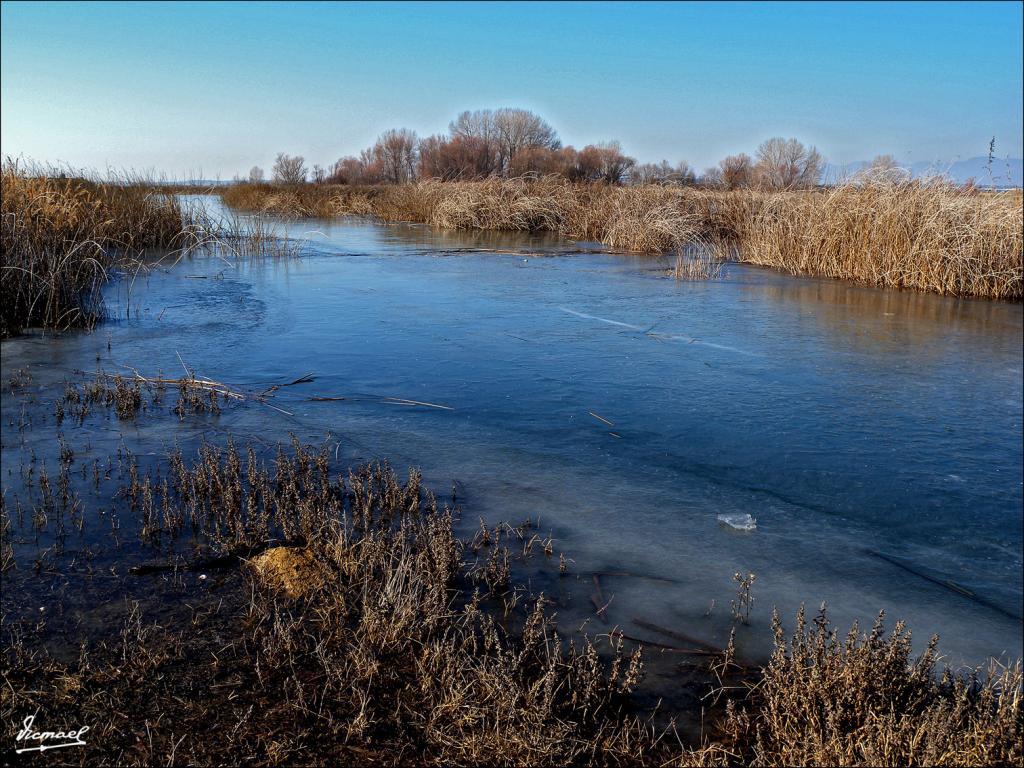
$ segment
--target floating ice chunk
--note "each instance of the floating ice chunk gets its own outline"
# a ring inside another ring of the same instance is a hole
[[[729,513],[717,515],[717,520],[724,525],[737,530],[746,531],[751,531],[756,529],[756,519],[749,514],[745,513]]]

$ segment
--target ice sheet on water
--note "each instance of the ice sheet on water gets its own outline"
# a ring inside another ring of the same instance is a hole
[[[746,531],[751,531],[756,529],[756,519],[749,514],[745,513],[727,513],[717,515],[717,520],[722,524],[737,530]]]

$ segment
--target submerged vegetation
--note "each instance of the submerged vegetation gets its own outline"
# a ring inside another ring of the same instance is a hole
[[[422,181],[411,184],[366,186],[239,184],[221,190],[223,201],[233,208],[292,216],[365,215],[385,221],[416,221],[447,229],[550,231],[575,240],[599,241],[618,250],[658,253],[699,246],[718,262],[733,259],[801,274],[847,279],[873,286],[925,290],[949,295],[1012,299],[1024,297],[1024,216],[1021,191],[995,193],[957,187],[942,181],[892,181],[876,176],[828,189],[799,191],[727,190],[657,185],[619,187],[605,184],[577,184],[552,176],[535,179],[491,179],[475,182]],[[692,261],[678,261],[684,274]]]
[[[189,620],[162,626],[129,601],[120,634],[63,660],[30,646],[44,622],[6,617],[0,666],[3,737],[10,745],[26,715],[41,722],[91,724],[87,745],[55,756],[72,764],[211,763],[244,758],[262,764],[327,764],[341,757],[371,764],[517,765],[938,764],[975,765],[1018,762],[1024,754],[1024,716],[1020,664],[972,679],[937,670],[935,642],[915,661],[902,624],[886,635],[881,618],[866,636],[854,628],[840,640],[822,611],[809,626],[801,613],[791,639],[775,619],[775,652],[762,670],[739,666],[732,646],[704,658],[713,713],[696,744],[674,731],[672,711],[645,711],[633,694],[643,689],[644,650],[616,630],[596,638],[563,633],[544,594],[530,594],[509,578],[509,564],[530,555],[531,547],[509,549],[499,527],[463,542],[453,532],[458,513],[423,489],[415,471],[403,483],[387,465],[375,464],[342,475],[332,473],[328,451],[295,444],[268,463],[258,457],[261,445],[237,450],[230,440],[224,448],[204,444],[191,460],[176,451],[148,471],[133,457],[119,458],[122,525],[135,529],[148,550],[166,559],[131,569],[136,591],[171,579],[177,605],[187,604]],[[53,481],[39,471],[38,496],[3,508],[4,541],[9,543],[28,523],[38,538],[70,521],[80,529],[97,521],[72,489],[74,451],[62,441],[60,471]],[[183,559],[175,543],[197,536],[209,543],[203,557]],[[220,574],[209,592],[201,586],[207,574]],[[5,589],[5,614],[14,608]]]

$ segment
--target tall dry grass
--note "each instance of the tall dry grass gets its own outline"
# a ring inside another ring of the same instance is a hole
[[[1024,295],[1024,266],[1022,262],[1022,193],[992,193],[958,188],[938,180],[909,183],[866,178],[834,189],[793,192],[734,191],[656,186],[621,187],[573,184],[559,177],[471,182],[424,181],[413,184],[377,187],[238,185],[220,192],[229,206],[291,216],[362,215],[389,221],[413,221],[450,229],[550,231],[571,239],[601,242],[615,249],[663,254],[697,242],[709,243],[719,260],[732,259],[801,274],[853,280],[871,286],[925,290],[951,295],[1017,299]]]
[[[26,166],[7,159],[0,170],[2,224],[0,228],[2,259],[0,266],[0,335],[7,336],[33,324],[55,329],[92,325],[101,314],[99,288],[118,261],[152,247],[169,247],[177,241],[183,228],[182,213],[174,198],[151,190],[128,177],[104,183],[83,178],[62,178],[51,169]]]
[[[279,236],[274,224],[263,217],[241,219],[212,213],[196,200],[184,205],[173,189],[127,173],[103,179],[83,177],[59,168],[22,163],[7,159],[0,169],[2,220],[0,224],[0,337],[7,337],[33,325],[55,331],[92,326],[103,316],[102,286],[114,272],[136,274],[146,267],[141,254],[159,251],[167,260],[199,252],[215,252],[224,257],[294,256],[301,245]]]
[[[285,218],[304,218],[327,217],[339,215],[340,188],[318,185],[288,185],[265,183],[236,184],[215,189],[227,206],[240,211],[268,213]]]
[[[843,639],[829,623],[824,607],[809,625],[801,609],[793,636],[787,638],[777,615],[773,617],[775,651],[746,702],[730,705],[723,739],[742,763],[759,766],[828,765],[857,766],[904,765],[1020,765],[1024,757],[1024,679],[1020,659],[1006,667],[993,663],[987,671],[966,676],[939,668],[936,637],[919,657],[913,658],[909,630],[899,622],[887,636],[880,614],[870,633],[861,636],[856,624]]]
[[[781,193],[764,196],[749,219],[741,223],[738,243],[741,260],[800,274],[848,279],[870,285],[925,290],[949,295],[1020,299],[1024,290],[1022,255],[1024,251],[1024,221],[1021,192],[994,193],[959,189],[942,182],[889,183],[877,181],[809,193]]]
[[[685,746],[665,721],[659,727],[633,696],[644,687],[642,649],[620,635],[564,638],[547,601],[510,581],[509,562],[516,558],[497,526],[466,542],[455,537],[453,509],[438,504],[414,471],[404,481],[382,463],[341,474],[331,472],[330,452],[295,442],[269,459],[257,458],[262,446],[202,446],[192,458],[175,451],[148,471],[129,456],[114,503],[147,543],[167,560],[132,569],[138,579],[176,579],[181,591],[201,572],[217,584],[189,592],[175,591],[175,603],[188,602],[183,625],[154,626],[133,608],[118,643],[85,649],[61,663],[32,646],[30,627],[6,622],[0,664],[0,736],[12,743],[24,716],[35,713],[39,722],[90,724],[88,745],[61,757],[76,764],[215,764],[245,760],[259,764],[335,764],[339,759],[374,765],[1018,765],[1024,755],[1024,698],[1020,663],[971,677],[940,668],[935,642],[914,659],[908,631],[900,624],[887,634],[880,618],[869,633],[836,634],[823,611],[809,624],[801,613],[789,638],[775,618],[775,650],[760,670],[736,665],[733,647],[705,659],[709,680],[728,681],[728,688],[709,688],[707,698],[727,697],[724,715],[707,721],[702,743]],[[51,533],[82,504],[78,493],[55,494],[41,471],[37,490],[18,502],[18,513],[0,506],[0,527],[20,537],[26,524]],[[209,543],[208,557],[188,562],[174,556],[174,541],[193,542],[197,536]],[[55,485],[73,488],[72,455],[62,465]],[[741,582],[737,616],[750,608],[749,580]]]

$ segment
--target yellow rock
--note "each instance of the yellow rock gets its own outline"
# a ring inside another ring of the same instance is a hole
[[[261,581],[267,586],[292,598],[301,597],[324,583],[326,576],[324,568],[305,547],[287,547],[283,546],[269,549],[249,561],[249,565]]]

